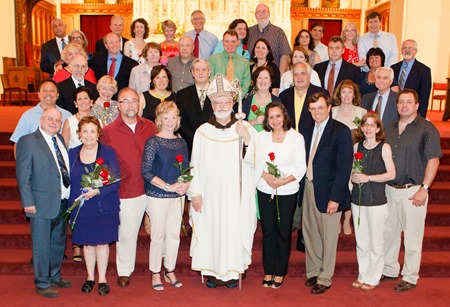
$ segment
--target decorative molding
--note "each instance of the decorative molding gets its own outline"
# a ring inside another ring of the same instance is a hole
[[[121,15],[133,15],[133,3],[112,4],[90,3],[85,3],[83,4],[61,4],[61,15],[71,15],[75,14],[79,15],[81,13],[84,15],[91,15],[89,14],[95,15],[99,14],[108,15],[120,14]]]
[[[291,18],[298,19],[306,18],[323,19],[360,19],[361,15],[361,10],[357,9],[346,9],[324,8],[315,8],[295,7],[291,7]]]

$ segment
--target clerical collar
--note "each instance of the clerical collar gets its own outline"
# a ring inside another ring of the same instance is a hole
[[[230,122],[228,122],[225,126],[216,121],[215,115],[212,115],[208,121],[208,123],[214,126],[215,128],[224,130],[230,128],[237,120],[233,115],[233,113],[232,113]]]

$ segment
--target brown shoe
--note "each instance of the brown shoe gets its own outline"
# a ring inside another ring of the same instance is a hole
[[[384,275],[381,275],[380,280],[380,282],[382,282],[396,280],[399,278],[397,277],[392,277]]]
[[[130,277],[126,276],[119,276],[117,280],[117,282],[118,286],[123,287],[129,286],[130,281]]]
[[[395,286],[394,290],[397,292],[405,292],[410,290],[416,287],[416,285],[403,280]]]
[[[37,293],[41,295],[46,298],[57,298],[59,296],[58,292],[54,289],[50,287],[49,287],[45,289],[41,289],[37,288],[35,289]]]
[[[311,294],[322,294],[326,292],[326,290],[327,290],[332,286],[327,286],[320,284],[316,284],[311,290]]]
[[[314,287],[316,285],[317,281],[317,276],[313,276],[315,277],[308,278],[305,282],[305,286],[312,287]]]

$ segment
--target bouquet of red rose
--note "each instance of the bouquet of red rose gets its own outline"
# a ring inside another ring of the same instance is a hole
[[[266,163],[268,167],[268,173],[272,175],[277,178],[279,178],[281,177],[281,173],[277,166],[275,165],[273,161],[275,160],[275,154],[272,152],[268,154],[268,155],[271,162],[266,162]],[[278,202],[278,198],[277,189],[275,189],[276,195],[276,200],[277,216],[278,224],[280,224],[280,214]],[[272,200],[273,198],[273,193],[271,198]]]
[[[95,162],[94,168],[90,173],[88,168],[85,167],[86,174],[83,174],[81,180],[81,185],[83,188],[82,193],[86,193],[88,191],[85,188],[89,187],[94,188],[99,188],[116,182],[120,180],[120,179],[114,177],[110,172],[107,165],[104,164],[104,159],[100,157]],[[76,221],[81,208],[84,205],[85,197],[81,194],[68,209],[64,213],[60,215],[60,218],[66,221],[70,218],[71,213],[77,206],[78,209],[75,217],[70,226],[72,231],[75,227]]]
[[[261,109],[262,108],[255,105],[252,105],[251,108],[252,112],[258,117],[260,116],[264,116],[264,114],[265,112]]]
[[[364,155],[360,152],[356,152],[354,155],[354,160],[352,170],[356,173],[363,173],[364,168],[361,164],[361,160],[363,159]],[[360,183],[358,184],[359,190],[359,198],[358,204],[359,208],[358,221],[358,228],[360,225],[360,217],[361,197],[361,191],[362,183]]]
[[[172,164],[180,170],[180,175],[177,180],[178,183],[184,183],[192,181],[193,177],[190,173],[191,168],[193,167],[188,167],[184,168],[182,164],[184,159],[183,155],[179,154],[175,158],[177,162]],[[187,232],[185,226],[183,218],[183,200],[181,195],[180,200],[181,207],[182,225],[182,230],[185,237],[187,236]]]

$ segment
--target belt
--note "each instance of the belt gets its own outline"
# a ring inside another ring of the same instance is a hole
[[[416,186],[418,186],[418,184],[415,184],[410,183],[402,185],[387,184],[390,186],[396,189],[406,189]]]

